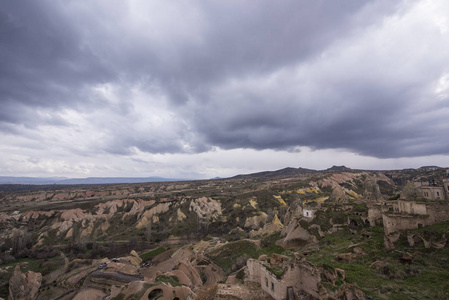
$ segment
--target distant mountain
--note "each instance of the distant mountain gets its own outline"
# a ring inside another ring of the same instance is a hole
[[[301,168],[294,168],[288,167],[286,168],[274,171],[266,171],[248,174],[243,174],[232,177],[232,178],[259,177],[265,177],[284,176],[295,175],[318,172],[316,170]]]
[[[94,184],[109,184],[132,183],[156,182],[177,181],[182,181],[182,179],[173,179],[158,177],[99,177],[77,178],[53,177],[49,178],[29,177],[10,177],[0,176],[0,184],[17,184],[40,185],[47,185],[51,184],[64,185]]]
[[[433,170],[442,169],[441,167],[437,166],[423,166],[418,169],[423,170]]]
[[[353,171],[353,169],[349,168],[348,168],[345,166],[344,165],[340,166],[335,166],[335,165],[330,168],[326,169],[326,171],[342,172],[349,171]]]
[[[43,185],[54,184],[63,180],[67,180],[69,178],[63,177],[50,177],[46,178],[34,177],[16,177],[0,176],[0,184],[22,184],[39,185]]]

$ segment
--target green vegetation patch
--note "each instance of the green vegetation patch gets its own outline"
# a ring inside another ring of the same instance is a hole
[[[364,291],[370,299],[449,299],[449,260],[449,249],[426,249],[423,245],[412,247],[408,245],[405,236],[395,244],[395,250],[389,250],[384,247],[384,232],[381,226],[365,229],[371,233],[369,238],[362,235],[353,235],[345,230],[338,231],[320,239],[320,250],[307,255],[307,260],[316,265],[325,267],[340,268],[345,270],[346,282],[356,285]],[[414,230],[418,233],[432,232],[436,237],[437,233],[448,232],[449,222],[443,223]],[[413,257],[410,265],[400,260],[404,253],[408,253]],[[352,253],[352,259],[348,261],[338,259],[338,255],[343,253]],[[356,254],[355,247],[361,248],[367,254]],[[377,267],[371,265],[377,261],[381,265]]]
[[[281,266],[265,265],[264,265],[266,269],[276,276],[277,279],[281,279],[284,274],[286,270],[285,268]]]
[[[167,248],[162,246],[150,251],[145,253],[141,255],[142,260],[144,261],[153,259],[156,256],[162,253],[167,250]]]
[[[279,239],[279,234],[273,234],[275,235],[264,237],[261,241],[261,247],[256,246],[256,244],[248,240],[241,240],[229,243],[208,253],[207,256],[215,263],[224,269],[227,274],[238,270],[242,267],[246,265],[246,261],[250,258],[257,258],[263,254],[270,255],[274,253],[282,254],[286,250],[274,243]]]
[[[162,282],[168,284],[169,284],[174,287],[178,286],[182,286],[181,282],[180,284],[177,277],[176,276],[172,276],[160,275],[158,276],[157,276],[155,281],[158,282]]]
[[[264,237],[261,240],[261,247],[259,250],[259,256],[263,254],[270,255],[274,253],[278,254],[282,254],[286,251],[285,250],[284,248],[278,245],[276,245],[276,241],[280,239],[280,233],[276,233],[272,235]]]
[[[247,240],[241,240],[239,241],[231,242],[218,249],[212,251],[207,254],[212,261],[224,269],[228,274],[232,271],[239,269],[245,265],[247,259],[252,258],[257,258],[259,255],[258,247],[254,243]]]

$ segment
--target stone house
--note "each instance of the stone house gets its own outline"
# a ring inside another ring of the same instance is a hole
[[[309,207],[304,207],[303,210],[303,216],[307,218],[314,219],[315,217],[315,215],[316,209],[313,209]]]
[[[418,187],[423,197],[430,200],[447,200],[445,188],[444,186],[437,186],[430,184],[419,185]]]
[[[382,214],[384,230],[386,235],[403,230],[421,228],[419,227],[427,226],[449,220],[449,202],[433,201],[412,201],[400,199],[393,205],[393,211],[389,211]]]
[[[281,276],[277,276],[270,270],[271,266],[268,262],[252,259],[247,260],[247,281],[259,283],[262,290],[269,294],[272,297],[277,300],[283,300],[288,298],[288,292],[299,293],[299,292],[307,294],[315,298],[320,298],[321,274],[318,269],[306,262],[297,263],[291,262],[284,262],[284,272]]]
[[[428,181],[424,181],[414,182],[415,186],[419,189],[422,195],[425,199],[434,200],[449,200],[449,170],[446,170],[446,174],[443,178],[437,179],[431,179]]]
[[[391,209],[392,211],[393,203],[396,201],[384,201],[380,203],[369,203],[367,204],[368,208],[368,214],[367,218],[369,223],[371,227],[373,227],[377,225],[382,225],[383,218],[383,214],[387,212]]]

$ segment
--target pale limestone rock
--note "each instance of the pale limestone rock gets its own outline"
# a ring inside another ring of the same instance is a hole
[[[252,230],[250,233],[250,237],[254,237],[266,235],[271,235],[282,230],[284,226],[280,221],[276,214],[272,222],[266,224],[261,228],[257,231]]]
[[[284,227],[280,235],[285,237],[277,242],[277,243],[286,248],[303,247],[309,246],[317,243],[316,236],[310,235],[308,231],[300,226],[298,222],[294,218],[288,225]]]
[[[354,256],[354,254],[352,253],[342,253],[337,256],[337,259],[345,262],[351,262]]]
[[[147,226],[154,215],[155,215],[168,211],[171,203],[167,202],[163,202],[155,206],[150,209],[145,211],[142,215],[139,221],[136,226],[136,230]]]
[[[334,188],[332,193],[329,198],[329,201],[336,203],[344,203],[348,200],[344,190],[343,189],[340,185],[336,185]]]
[[[177,221],[181,222],[182,221],[187,218],[185,214],[184,214],[180,208],[178,208],[177,213]]]
[[[327,178],[321,179],[318,181],[318,185],[322,188],[327,186],[334,187],[340,184],[347,182],[352,184],[353,183],[353,179],[355,179],[362,175],[367,174],[365,173],[351,173],[343,172],[341,173],[335,173],[331,175],[331,176]]]
[[[277,201],[278,199],[278,201],[281,205],[285,206],[287,205],[280,195],[273,195],[273,196]]]
[[[358,288],[350,284],[347,284],[343,286],[338,290],[338,299],[357,300],[366,300],[367,298],[363,291],[362,291]]]
[[[22,273],[20,269],[19,263],[15,268],[13,273],[9,281],[9,300],[31,300],[36,299],[38,292],[42,282],[42,277],[41,273],[36,273],[29,270],[26,274]]]
[[[247,228],[258,229],[262,227],[266,223],[268,219],[268,215],[267,214],[263,212],[259,212],[258,215],[251,217],[249,217],[246,219],[244,227]]]
[[[249,200],[249,204],[255,209],[257,209],[258,205],[257,200],[258,199],[254,197]]]
[[[220,216],[222,215],[221,203],[218,201],[208,197],[203,197],[192,200],[189,207],[189,210],[195,212],[200,220],[212,220],[216,219]]]
[[[126,258],[132,265],[136,266],[140,266],[140,265],[142,262],[142,260],[134,249],[130,252],[130,256],[126,257]]]

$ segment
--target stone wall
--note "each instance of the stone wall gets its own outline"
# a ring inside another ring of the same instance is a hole
[[[424,198],[432,200],[437,200],[445,199],[445,194],[444,187],[436,186],[421,186],[420,189],[422,194]]]
[[[387,212],[383,214],[383,222],[385,235],[402,230],[415,229],[419,228],[423,226],[427,226],[449,220],[449,203],[443,202],[419,202],[399,200],[395,206],[395,212]]]
[[[449,200],[449,170],[447,170],[447,174],[445,177],[435,180],[430,181],[432,182],[414,182],[415,186],[419,189],[423,197],[430,200]]]
[[[432,224],[437,223],[443,222],[447,220],[449,220],[449,203],[443,202],[434,202],[427,205],[427,210],[429,215],[432,222]]]
[[[412,215],[397,213],[390,213],[386,214],[383,214],[383,223],[385,235],[388,235],[395,232],[402,230],[412,229],[416,229],[422,226],[426,226],[432,224],[430,219],[428,215]]]
[[[248,270],[247,279],[249,281],[260,283],[261,288],[275,299],[278,300],[282,300],[287,298],[287,287],[293,287],[295,292],[302,291],[316,298],[320,298],[319,289],[321,282],[321,273],[317,268],[305,262],[292,263],[286,267],[288,268],[280,280],[264,266],[262,262],[250,258],[247,263]]]
[[[286,287],[283,282],[279,280],[269,271],[266,268],[260,261],[254,259],[250,259],[247,261],[248,273],[247,280],[259,283],[263,291],[264,291],[271,295],[275,300],[282,299],[286,299]]]
[[[368,214],[367,218],[370,223],[370,226],[373,227],[377,225],[382,225],[383,217],[382,219],[382,214],[388,212],[391,205],[387,205],[387,203],[384,203],[380,204],[368,204]]]
[[[427,215],[427,211],[426,207],[427,207],[426,203],[416,202],[412,201],[398,200],[397,204],[398,206],[398,211],[402,213],[412,214]]]
[[[247,280],[253,282],[259,282],[260,284],[261,272],[261,265],[260,261],[253,259],[248,259],[247,262]]]

